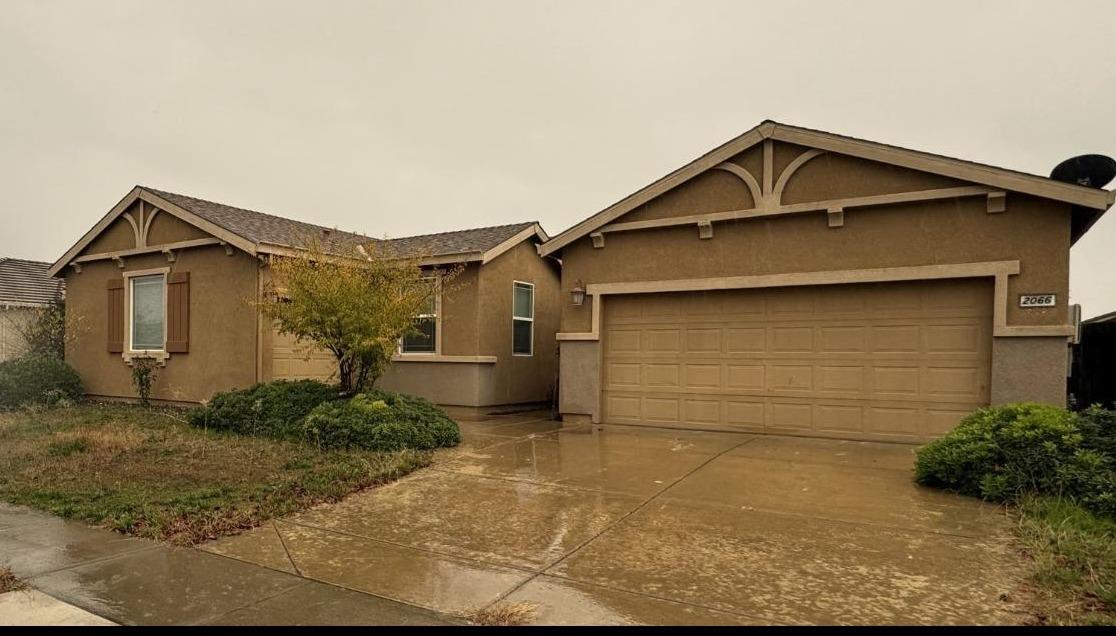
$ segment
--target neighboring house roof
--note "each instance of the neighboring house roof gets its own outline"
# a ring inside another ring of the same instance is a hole
[[[376,239],[363,235],[147,187],[138,185],[51,267],[49,273],[52,277],[77,257],[84,248],[137,200],[142,200],[215,236],[212,241],[230,244],[251,254],[293,254],[306,247],[307,241],[314,237],[319,239],[328,253],[341,257],[361,258],[378,249],[390,256],[401,258],[417,258],[424,264],[480,261],[484,263],[530,237],[542,243],[550,238],[536,221],[392,239]],[[131,254],[158,250],[142,246],[136,250],[125,250]]]
[[[538,249],[542,255],[552,254],[572,242],[596,230],[653,199],[741,153],[769,139],[908,168],[1072,204],[1075,209],[1073,240],[1079,238],[1116,200],[1116,192],[1057,181],[1041,176],[811,129],[766,120],[757,126],[557,235]]]
[[[1116,323],[1116,311],[1107,313],[1082,321],[1082,324]]]
[[[44,306],[61,297],[64,290],[64,281],[50,277],[48,273],[50,263],[10,258],[0,258],[0,306]]]

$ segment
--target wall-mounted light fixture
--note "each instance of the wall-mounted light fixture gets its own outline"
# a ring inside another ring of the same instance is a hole
[[[580,306],[584,303],[586,292],[585,287],[582,281],[578,279],[570,293],[571,293],[571,300],[573,305]]]

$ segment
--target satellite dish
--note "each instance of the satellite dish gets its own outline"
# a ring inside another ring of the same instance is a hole
[[[1102,188],[1116,177],[1116,160],[1106,156],[1097,154],[1087,154],[1070,158],[1058,164],[1050,174],[1050,178],[1057,181],[1097,188]]]

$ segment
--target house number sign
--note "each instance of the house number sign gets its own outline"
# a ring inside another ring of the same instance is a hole
[[[1052,307],[1056,305],[1056,298],[1055,294],[1022,294],[1020,297],[1020,307],[1026,308],[1039,307]]]

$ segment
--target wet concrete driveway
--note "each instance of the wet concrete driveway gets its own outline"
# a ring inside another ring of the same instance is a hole
[[[898,623],[902,624],[1017,623],[1010,601],[1026,571],[1011,547],[1009,522],[999,509],[968,499],[915,487],[910,480],[914,449],[910,446],[621,427],[570,427],[528,414],[471,420],[460,417],[464,440],[460,447],[441,452],[432,467],[392,484],[204,546],[206,550],[307,578],[449,614],[463,615],[486,606],[524,601],[538,605],[533,622],[544,624],[695,624]]]

